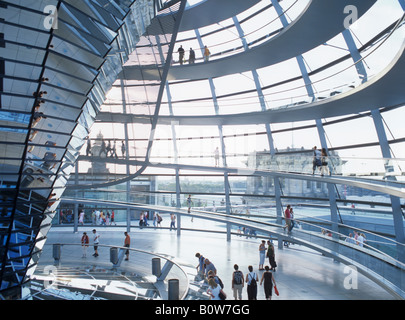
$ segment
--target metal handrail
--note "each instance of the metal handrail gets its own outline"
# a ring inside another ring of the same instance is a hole
[[[150,255],[156,258],[159,258],[171,263],[172,264],[178,268],[184,276],[185,280],[186,279],[185,283],[185,287],[184,291],[180,297],[180,300],[184,300],[188,293],[190,286],[188,279],[188,277],[186,271],[176,262],[172,260],[165,256],[143,250],[138,249],[112,245],[98,244],[98,247],[112,248],[116,248],[120,249],[127,250],[143,254]],[[74,243],[52,243],[52,245],[69,246],[82,246],[82,244]],[[91,246],[91,244],[88,245]],[[184,285],[183,282],[182,285]]]

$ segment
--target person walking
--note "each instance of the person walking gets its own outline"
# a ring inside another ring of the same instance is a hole
[[[100,221],[100,216],[101,212],[98,210],[96,210],[95,213],[95,225],[98,225]]]
[[[191,213],[191,209],[193,202],[191,198],[191,195],[189,195],[187,199],[188,213]],[[191,222],[193,222],[193,217],[191,217]]]
[[[92,230],[93,234],[93,238],[94,252],[93,256],[96,257],[98,257],[99,256],[98,251],[99,239],[100,237],[96,230],[97,229],[94,229]]]
[[[92,149],[91,142],[90,138],[88,136],[87,143],[86,152],[86,156],[90,156],[92,155],[91,150]]]
[[[219,149],[217,146],[216,149],[214,151],[215,167],[218,167],[219,165]]]
[[[239,267],[236,263],[234,266],[234,270],[235,270],[232,275],[232,286],[234,299],[237,300],[237,299],[242,300],[242,290],[244,286],[244,279],[243,272],[239,270]]]
[[[275,286],[276,285],[273,274],[270,271],[269,265],[268,267],[266,264],[265,268],[265,272],[262,275],[261,282],[260,280],[260,285],[262,285],[264,281],[264,286],[263,286],[266,299],[267,300],[271,300],[272,296],[272,293],[273,285]]]
[[[320,170],[322,165],[321,158],[322,156],[320,151],[318,150],[316,146],[314,146],[313,149],[313,163],[312,174],[316,173],[315,172],[316,168],[320,168]]]
[[[212,270],[214,273],[215,275],[217,272],[217,270],[214,264],[207,258],[204,261],[205,266],[204,268],[205,274],[206,272],[206,277],[208,277],[208,273]]]
[[[264,270],[264,264],[265,260],[266,252],[265,240],[262,240],[260,245],[259,246],[259,270]]]
[[[285,230],[287,227],[287,231],[290,232],[291,230],[290,231],[291,225],[291,206],[289,205],[288,204],[284,213],[285,223],[286,223],[284,227]]]
[[[125,158],[126,156],[126,146],[124,141],[122,141],[121,148],[122,157]]]
[[[105,155],[105,157],[107,157],[107,153],[106,144],[104,139],[102,139],[101,143],[101,147],[99,153],[99,155],[97,156],[101,157],[101,154],[104,153]]]
[[[353,244],[356,244],[356,240],[353,238],[353,234],[351,233],[349,233],[349,235],[345,240],[345,242]]]
[[[252,265],[248,266],[249,273],[246,276],[247,290],[248,300],[257,300],[257,286],[258,278],[257,274],[253,271],[253,267],[251,266]]]
[[[270,270],[275,271],[276,271],[277,264],[275,260],[275,251],[273,243],[270,241],[267,242],[268,246],[267,253],[267,258],[268,256],[270,267],[271,267]]]
[[[327,152],[325,148],[322,148],[321,153],[321,176],[324,176],[325,172],[327,174],[325,175],[330,175],[330,173],[328,165],[328,157]]]
[[[361,248],[362,247],[364,246],[365,238],[365,237],[363,233],[359,233],[357,238],[356,240],[357,246],[358,244]]]
[[[192,203],[191,195],[189,194],[187,199],[188,213],[192,212],[191,211]]]
[[[82,258],[86,258],[87,254],[87,249],[89,245],[89,238],[86,232],[83,232],[83,234],[81,240],[83,255],[82,253]]]
[[[163,219],[159,213],[156,213],[157,219],[157,227],[161,227],[161,223]]]
[[[208,62],[210,57],[210,53],[211,54],[207,46],[205,44],[204,49],[204,62]]]
[[[84,218],[85,214],[83,210],[81,210],[79,214],[79,219],[78,223],[82,225],[84,225]]]
[[[116,226],[115,217],[115,213],[113,209],[112,211],[110,220],[110,224],[111,226],[113,222]]]
[[[175,223],[176,219],[176,218],[175,214],[171,214],[170,217],[171,220],[170,225],[170,231],[173,229],[171,228],[175,229],[176,229]]]
[[[124,243],[124,247],[129,248],[130,246],[130,237],[128,233],[126,232],[124,232],[125,238]],[[128,261],[129,259],[129,249],[127,249],[125,253],[126,257],[125,260]]]

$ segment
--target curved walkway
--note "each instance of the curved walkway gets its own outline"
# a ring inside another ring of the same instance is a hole
[[[190,65],[176,66],[172,66],[169,71],[168,80],[193,79],[201,79],[218,77],[236,73],[240,73],[269,66],[298,56],[326,42],[341,32],[345,29],[344,22],[347,17],[344,11],[347,6],[356,6],[359,18],[369,9],[373,6],[376,0],[332,0],[328,1],[320,0],[312,0],[305,11],[293,22],[276,36],[265,43],[241,53],[228,57],[204,63],[198,63]],[[127,80],[138,79],[140,75],[138,66],[125,66],[123,72]],[[154,67],[149,70],[147,66],[143,66],[141,70],[151,76],[151,72],[155,74],[157,80],[159,75]]]
[[[396,56],[390,64],[382,71],[377,75],[371,78],[357,87],[345,92],[320,100],[309,103],[292,105],[271,109],[265,111],[218,115],[170,116],[159,116],[158,124],[170,124],[174,122],[180,125],[188,125],[192,126],[201,125],[239,125],[273,123],[301,121],[339,116],[373,110],[384,107],[389,107],[405,103],[405,92],[403,89],[403,84],[405,80],[405,76],[403,72],[405,68],[405,40],[401,48]],[[151,119],[149,115],[138,115],[111,113],[102,112],[97,116],[97,121],[104,122],[109,122],[116,121],[126,123],[150,123]]]
[[[132,165],[145,165],[149,167],[165,168],[167,169],[203,171],[216,172],[232,174],[266,176],[302,180],[315,181],[327,183],[347,185],[359,188],[380,192],[405,199],[405,191],[404,184],[396,181],[380,181],[372,179],[366,179],[357,177],[329,176],[323,176],[307,174],[292,172],[288,172],[265,170],[250,168],[222,167],[216,167],[196,165],[175,164],[165,163],[146,163],[143,161],[120,159],[96,157],[80,156],[77,160],[86,160],[96,162],[110,163]],[[92,187],[92,185],[81,185],[77,186],[69,186],[68,189],[82,189]],[[129,180],[133,177],[129,176],[125,180]],[[123,182],[124,180],[119,180],[119,183]]]
[[[354,266],[360,273],[373,280],[399,299],[405,299],[405,264],[381,252],[353,245],[339,239],[338,234],[335,234],[331,237],[324,235],[319,232],[315,232],[297,229],[290,234],[285,233],[281,223],[269,223],[248,218],[240,217],[213,212],[205,211],[192,211],[188,214],[187,209],[139,204],[127,203],[111,201],[97,200],[97,205],[105,204],[142,211],[156,211],[162,213],[173,213],[179,216],[186,216],[220,222],[228,225],[243,226],[249,228],[276,238],[280,241],[286,241],[301,245],[319,252],[349,266]],[[63,201],[82,204],[93,204],[94,200],[64,198]],[[403,245],[399,245],[402,247],[397,250],[404,251]]]
[[[377,285],[362,275],[358,275],[358,288],[349,289],[344,286],[345,280],[348,275],[345,271],[347,267],[342,264],[335,263],[331,259],[299,245],[294,245],[281,250],[276,248],[277,270],[274,274],[280,292],[280,296],[273,295],[273,300],[391,300],[395,298]],[[231,275],[233,271],[233,266],[236,262],[245,275],[248,265],[252,265],[257,272],[258,261],[259,263],[257,250],[259,243],[259,239],[248,239],[236,236],[232,237],[232,242],[227,242],[224,235],[213,233],[206,233],[183,231],[180,237],[166,229],[145,228],[145,229],[132,229],[130,233],[132,242],[138,248],[175,257],[177,261],[184,266],[183,262],[191,265],[195,268],[198,262],[195,256],[195,252],[200,252],[214,263],[225,286],[225,291],[228,295],[228,300],[233,300],[231,288]],[[72,233],[71,227],[55,227],[49,231],[47,244],[62,242],[78,242],[82,231],[91,231],[94,226],[82,226],[78,234]],[[101,236],[101,242],[120,246],[123,241],[123,229],[119,227],[96,228]],[[258,295],[259,300],[265,300],[262,286],[259,286]],[[45,265],[50,261],[41,256],[38,267]],[[243,299],[247,300],[246,286],[243,291]],[[187,226],[193,226],[187,219],[182,223]],[[198,221],[199,225],[208,227],[204,221]],[[93,262],[96,258],[88,257],[89,263]],[[263,271],[258,271],[260,278]],[[48,254],[45,249],[44,255]],[[164,225],[168,225],[165,220]]]

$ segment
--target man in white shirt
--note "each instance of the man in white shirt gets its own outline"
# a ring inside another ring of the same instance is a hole
[[[93,256],[96,257],[98,257],[99,253],[98,255],[98,251],[99,237],[100,237],[97,232],[96,229],[94,229],[92,230],[93,234],[93,240],[94,248],[94,252]]]
[[[361,233],[360,233],[357,238],[357,244],[361,247],[363,247],[364,239],[364,238]]]

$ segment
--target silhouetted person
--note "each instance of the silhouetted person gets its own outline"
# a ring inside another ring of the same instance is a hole
[[[194,64],[195,62],[195,53],[193,49],[191,48],[190,47],[189,58],[189,64]]]
[[[179,49],[178,48],[179,57],[179,61],[182,66],[184,58],[185,51],[183,47],[181,45]]]

